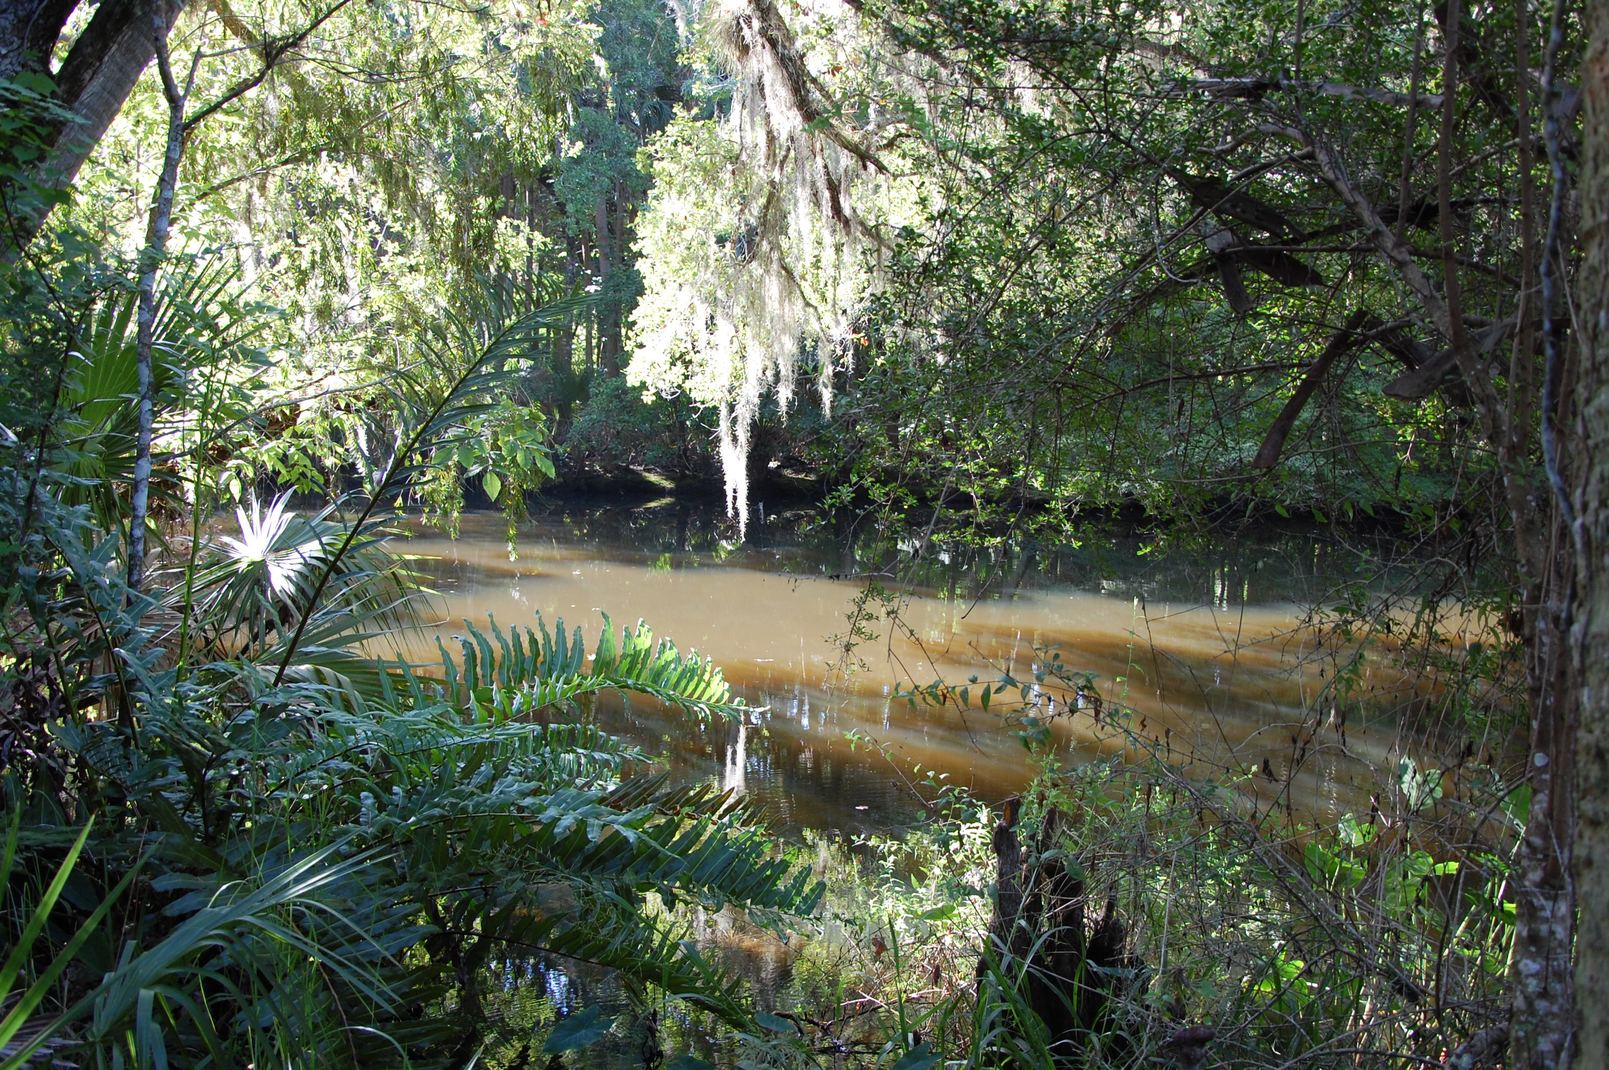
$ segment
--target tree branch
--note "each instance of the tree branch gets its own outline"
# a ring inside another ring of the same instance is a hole
[[[1200,92],[1219,98],[1259,98],[1269,93],[1311,93],[1324,96],[1410,108],[1420,106],[1440,108],[1443,99],[1441,95],[1405,93],[1377,88],[1330,82],[1301,81],[1282,77],[1240,77],[1183,79],[1164,89],[1164,96],[1182,96]]]
[[[296,49],[317,29],[352,1],[337,0],[331,6],[313,18],[310,22],[288,37],[264,38],[262,42],[262,64],[258,70],[238,81],[215,100],[194,112],[184,124],[185,137],[201,122],[260,84],[284,58]]]
[[[1319,356],[1313,361],[1302,381],[1274,421],[1250,466],[1254,469],[1270,470],[1278,463],[1285,442],[1296,421],[1319,385],[1328,373],[1338,357],[1356,347],[1363,338],[1358,333],[1371,316],[1366,309],[1360,308],[1353,311],[1343,326],[1335,333]]]

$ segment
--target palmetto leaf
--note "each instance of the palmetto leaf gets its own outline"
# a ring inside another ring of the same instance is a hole
[[[65,500],[93,505],[104,528],[113,529],[126,514],[127,503],[114,486],[132,477],[138,423],[135,345],[135,291],[114,292],[94,309],[76,339],[62,401],[64,410],[55,432],[57,468],[76,482],[78,490]],[[250,333],[263,329],[264,320],[246,316],[238,263],[223,256],[171,258],[160,283],[152,367],[159,453],[152,490],[157,499],[177,506],[181,497],[160,454],[168,431],[190,419],[188,383],[199,364],[240,362]]]
[[[297,531],[298,538],[286,538],[287,530],[295,516],[284,508],[290,495],[287,491],[275,498],[265,510],[256,500],[252,501],[249,514],[245,508],[237,508],[236,515],[241,533],[240,538],[225,536],[219,540],[241,572],[252,566],[260,566],[265,573],[266,585],[271,596],[288,601],[297,588],[296,577],[309,571],[313,561],[324,548],[324,540],[316,529]]]
[[[411,626],[416,590],[410,586],[411,576],[385,548],[387,533],[376,525],[368,537],[348,542],[351,529],[333,518],[333,507],[326,506],[307,517],[288,509],[288,491],[265,505],[256,501],[235,510],[239,535],[220,535],[203,554],[204,565],[192,577],[190,595],[201,602],[201,628],[219,635],[232,634],[247,643],[247,653],[260,657],[277,646],[257,647],[276,635],[287,635],[299,612],[310,603],[315,584],[324,579],[323,599],[314,609],[315,627],[303,640],[349,649],[375,632]],[[342,545],[346,548],[334,573],[326,575]]]

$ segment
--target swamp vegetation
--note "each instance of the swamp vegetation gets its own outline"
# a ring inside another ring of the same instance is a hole
[[[1609,1066],[1609,656],[1609,5],[1600,0],[1205,0],[962,0],[0,0],[0,1067],[154,1067],[1324,1067]],[[819,768],[831,805],[780,813],[746,783],[755,760]],[[1274,545],[1299,545],[1301,592],[1266,590]],[[598,489],[634,495],[606,511],[566,504]],[[487,591],[475,597],[451,563],[474,553]],[[660,580],[701,569],[705,594]]]

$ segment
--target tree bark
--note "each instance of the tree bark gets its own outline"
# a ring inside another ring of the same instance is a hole
[[[1020,801],[1007,800],[991,840],[997,867],[995,906],[986,947],[982,950],[976,972],[980,980],[992,971],[999,979],[1018,982],[1023,997],[1044,1026],[1049,1049],[1059,1065],[1080,1065],[1091,1037],[1105,1027],[1108,1006],[1138,996],[1139,963],[1127,953],[1127,929],[1116,913],[1116,901],[1109,897],[1098,917],[1090,910],[1083,877],[1051,852],[1060,846],[1061,813],[1053,809],[1046,814],[1036,839],[1026,849],[1015,832]],[[1107,1037],[1106,1057],[1120,1056],[1126,1048],[1121,1033],[1113,1029]]]
[[[136,345],[138,396],[138,426],[131,503],[127,581],[131,595],[137,594],[143,584],[146,553],[145,529],[148,515],[154,412],[154,379],[152,366],[156,309],[156,277],[166,253],[178,172],[183,152],[185,129],[185,107],[190,84],[181,89],[174,78],[168,55],[166,41],[170,27],[159,8],[151,13],[149,30],[169,110],[165,153],[149,219],[146,241],[140,257]]]
[[[1580,720],[1576,744],[1579,804],[1576,844],[1577,886],[1585,908],[1580,915],[1576,966],[1578,1066],[1609,1067],[1609,871],[1609,561],[1604,560],[1609,551],[1609,0],[1589,0],[1585,14],[1591,41],[1581,70],[1585,105],[1581,208],[1582,256],[1576,320],[1581,326],[1578,373],[1575,385],[1580,437],[1575,497],[1582,552],[1576,562],[1577,606],[1572,644],[1576,659]]]
[[[1567,339],[1568,305],[1559,282],[1575,252],[1570,236],[1579,228],[1570,220],[1571,178],[1564,165],[1561,95],[1556,92],[1559,50],[1565,31],[1563,2],[1554,5],[1541,83],[1544,132],[1551,182],[1546,236],[1539,253],[1542,379],[1537,408],[1511,406],[1499,455],[1505,455],[1505,477],[1525,579],[1521,586],[1529,624],[1532,719],[1530,762],[1532,797],[1528,824],[1517,855],[1513,878],[1517,899],[1510,1065],[1518,1070],[1569,1070],[1576,1049],[1576,1015],[1594,1002],[1591,991],[1578,998],[1575,990],[1576,878],[1579,785],[1597,793],[1602,782],[1576,777],[1577,748],[1583,748],[1581,712],[1591,709],[1592,695],[1581,692],[1582,676],[1603,653],[1575,646],[1583,569],[1590,589],[1591,558],[1568,480],[1592,479],[1591,465],[1582,462],[1583,441],[1562,447],[1596,402],[1593,376],[1574,366],[1582,356],[1580,337]],[[1533,488],[1519,480],[1520,448],[1530,429],[1516,427],[1518,411],[1539,415],[1542,468]],[[1585,918],[1603,910],[1602,901],[1586,898]],[[1592,293],[1589,270],[1587,288],[1592,307],[1602,309],[1602,293]],[[1586,387],[1572,396],[1571,384]]]
[[[185,0],[101,0],[93,17],[77,39],[56,74],[58,101],[80,121],[61,125],[50,132],[51,147],[29,181],[48,190],[63,190],[72,183],[80,168],[122,108],[137,81],[156,53],[150,27],[156,22],[170,28]],[[33,37],[18,54],[37,48],[47,58],[75,4],[64,4],[62,0],[47,0],[43,3],[19,5],[36,8],[37,16],[30,22]],[[14,257],[38,233],[53,206],[53,198],[6,198],[19,206],[19,215],[11,221],[12,247],[5,252]],[[45,46],[43,39],[59,8],[62,20]]]
[[[611,377],[619,374],[617,311],[611,300],[601,301],[595,312],[597,323],[597,365],[600,375]],[[595,209],[596,252],[597,275],[600,287],[606,287],[615,264],[612,248],[609,202],[608,194],[601,194]]]
[[[1571,1064],[1573,980],[1572,954],[1576,896],[1571,870],[1576,830],[1574,760],[1577,730],[1576,699],[1570,678],[1572,654],[1567,644],[1572,557],[1564,537],[1553,539],[1548,569],[1540,586],[1528,586],[1521,595],[1528,606],[1529,692],[1532,704],[1529,761],[1531,800],[1525,834],[1517,852],[1512,881],[1517,907],[1512,977],[1514,985],[1510,1066],[1518,1070],[1567,1070]],[[1551,526],[1562,537],[1562,525]]]
[[[1303,379],[1272,425],[1251,464],[1253,469],[1271,469],[1277,465],[1285,443],[1299,416],[1337,358],[1354,348],[1360,340],[1358,333],[1369,317],[1368,309],[1360,308],[1353,312],[1343,327],[1335,333],[1319,356],[1313,361]]]
[[[24,72],[47,73],[51,53],[77,0],[6,0],[0,3],[0,80],[13,78]]]

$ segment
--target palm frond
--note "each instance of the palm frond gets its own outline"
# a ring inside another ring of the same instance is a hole
[[[132,477],[138,419],[135,345],[137,294],[131,289],[112,291],[93,308],[76,336],[56,430],[53,463],[74,481],[65,500],[93,505],[105,528],[126,517],[126,502],[116,487]],[[250,335],[265,328],[264,318],[248,316],[237,259],[214,255],[171,258],[160,283],[152,367],[158,442],[170,441],[167,433],[191,417],[190,381],[197,367],[236,363],[244,358]],[[159,456],[151,489],[156,500],[178,508],[184,495]]]
[[[198,601],[200,632],[234,637],[246,644],[245,655],[260,658],[278,653],[272,640],[284,641],[299,610],[308,605],[315,583],[326,574],[338,548],[348,543],[349,528],[334,518],[334,507],[326,506],[306,517],[288,509],[289,491],[264,504],[256,501],[236,509],[238,534],[221,535],[202,549],[202,562],[186,590],[174,589],[172,598],[184,594]],[[411,626],[415,620],[413,609],[421,596],[412,576],[386,547],[390,532],[376,525],[367,536],[350,542],[316,607],[311,633],[304,632],[303,642],[350,648],[373,634]]]
[[[389,448],[368,467],[367,500],[344,537],[312,584],[275,675],[276,684],[290,668],[304,632],[331,578],[357,542],[372,537],[387,521],[389,504],[400,501],[426,466],[425,445],[433,449],[453,448],[467,421],[491,407],[489,400],[512,374],[508,365],[536,351],[540,329],[566,319],[591,302],[589,297],[580,297],[550,304],[497,325],[484,319],[450,316],[435,333],[419,340],[417,369],[398,369],[385,385],[399,418]]]

